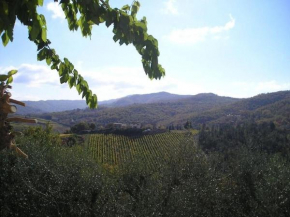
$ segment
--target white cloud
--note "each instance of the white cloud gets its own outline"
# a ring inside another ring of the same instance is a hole
[[[222,38],[227,39],[228,37],[229,36],[223,37],[221,34],[235,27],[235,20],[230,14],[230,21],[225,24],[224,26],[206,27],[193,28],[179,29],[173,30],[167,37],[171,42],[179,44],[193,44],[204,41],[209,38],[217,40],[222,39]]]
[[[24,64],[23,64],[18,67],[17,66],[18,72],[14,77],[14,83],[19,84],[25,84],[28,88],[31,87],[40,87],[44,85],[52,85],[54,86],[59,84],[59,79],[58,74],[56,71],[52,71],[49,67],[40,65]]]
[[[290,89],[290,82],[280,82],[273,80],[268,81],[252,82],[241,81],[232,83],[227,85],[213,85],[209,83],[203,83],[199,81],[193,82],[172,78],[169,74],[160,80],[150,80],[145,74],[142,67],[108,67],[96,68],[90,71],[82,69],[81,64],[78,70],[87,81],[93,92],[97,94],[99,101],[117,98],[129,95],[151,93],[165,91],[177,94],[189,94],[193,95],[199,93],[212,92],[220,95],[229,96],[229,92],[232,97],[249,97],[263,93],[272,92]],[[71,99],[81,99],[74,87],[70,90],[67,84],[60,85],[59,77],[57,72],[44,65],[23,64],[18,67],[9,66],[5,68],[1,68],[0,72],[6,73],[11,69],[18,69],[18,73],[14,77],[13,88],[11,91],[14,99],[25,100]]]
[[[178,15],[179,13],[176,6],[176,0],[169,0],[165,2],[164,1],[165,8],[160,10],[162,11],[161,12],[165,14],[167,14]]]
[[[48,3],[46,7],[48,11],[51,11],[52,13],[52,18],[55,19],[59,18],[63,20],[64,18],[65,20],[65,15],[60,5],[61,4],[59,4],[55,2],[51,2],[49,3]]]
[[[97,93],[100,100],[112,99],[134,94],[140,94],[158,92],[165,91],[178,94],[193,94],[205,91],[201,85],[177,80],[170,77],[168,75],[160,80],[150,80],[144,72],[142,67],[106,67],[102,68],[98,68],[93,71],[84,71],[80,70],[82,74],[88,82],[93,91]]]
[[[138,94],[151,93],[165,91],[178,94],[196,94],[200,92],[207,92],[201,84],[182,81],[166,76],[160,80],[150,80],[144,72],[142,67],[111,67],[95,68],[94,70],[90,71],[83,70],[80,62],[80,67],[78,70],[82,76],[86,79],[93,92],[97,94],[99,101],[117,98],[134,94]],[[64,99],[81,99],[74,87],[70,90],[67,84],[60,85],[59,77],[57,72],[44,65],[21,64],[23,65],[16,67],[11,66],[9,69],[18,69],[18,73],[14,77],[13,88],[12,92],[15,99],[24,100],[31,100]],[[1,68],[1,71],[5,70],[7,72],[8,68]]]

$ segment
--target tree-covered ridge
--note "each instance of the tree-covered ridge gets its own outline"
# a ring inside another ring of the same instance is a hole
[[[125,123],[138,122],[146,124],[151,124],[167,126],[172,125],[182,125],[189,120],[194,128],[199,128],[201,124],[206,123],[210,124],[227,123],[232,123],[236,124],[251,121],[259,123],[272,121],[278,126],[285,128],[290,129],[290,120],[289,116],[290,112],[290,91],[282,91],[279,92],[260,95],[247,99],[237,99],[225,97],[221,97],[211,94],[200,94],[187,98],[170,102],[145,104],[143,105],[134,105],[116,108],[109,108],[101,107],[97,110],[75,110],[57,113],[38,115],[44,118],[48,115],[60,123],[68,125],[72,125],[78,122],[95,122],[97,126],[104,125],[114,122],[120,122]]]
[[[61,6],[65,14],[69,30],[74,31],[79,29],[84,37],[91,36],[93,26],[103,23],[108,27],[113,25],[113,40],[121,45],[125,43],[126,45],[133,44],[140,55],[144,70],[150,79],[159,79],[165,75],[165,71],[158,62],[158,57],[160,54],[158,48],[158,41],[151,35],[147,33],[147,22],[145,16],[140,20],[137,19],[137,15],[140,5],[139,1],[133,1],[132,6],[126,5],[120,9],[111,7],[108,0],[60,0]],[[36,44],[38,53],[36,58],[40,61],[45,60],[48,66],[58,71],[60,78],[60,83],[68,83],[70,88],[75,87],[80,95],[86,98],[86,102],[91,109],[97,107],[97,97],[89,88],[88,84],[70,61],[66,58],[61,59],[54,48],[50,47],[51,42],[47,37],[47,29],[48,29],[44,15],[38,13],[37,8],[43,6],[43,0],[0,0],[0,33],[2,40],[4,46],[13,41],[13,32],[16,20],[19,20],[28,30],[28,39]]]
[[[40,101],[23,101],[26,105],[26,107],[21,108],[16,112],[21,115],[32,114],[38,114],[48,112],[59,112],[68,110],[81,109],[88,108],[84,100],[42,100]],[[173,94],[165,92],[158,92],[160,93],[142,94],[136,94],[116,99],[109,100],[103,101],[99,101],[98,104],[99,106],[114,107],[126,106],[136,104],[145,104],[157,102],[168,102],[172,101],[191,97],[191,95],[183,95]]]
[[[197,124],[205,123],[211,123],[215,124],[220,123],[236,123],[250,121],[259,123],[272,121],[277,125],[285,128],[290,129],[290,121],[289,117],[290,111],[290,91],[281,91],[273,93],[262,94],[246,99],[240,101],[223,107],[213,109],[190,117],[191,121]]]
[[[186,115],[188,116],[192,114],[199,113],[203,111],[211,109],[216,106],[220,106],[231,103],[236,101],[237,99],[226,97],[220,97],[216,95],[198,94],[198,95],[183,99],[170,102],[164,102],[139,105],[132,105],[124,107],[110,108],[101,107],[97,110],[75,110],[51,114],[55,120],[57,120],[61,123],[69,125],[71,124],[71,120],[74,119],[74,123],[83,121],[88,122],[94,122],[98,125],[105,125],[112,122],[117,122],[128,123],[135,122],[155,124],[163,124],[164,120],[168,123],[174,121],[174,118],[179,118],[180,115]]]

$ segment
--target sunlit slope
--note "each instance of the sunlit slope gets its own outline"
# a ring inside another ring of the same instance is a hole
[[[146,135],[134,138],[121,135],[107,134],[98,134],[90,135],[88,147],[92,155],[98,162],[114,166],[115,165],[120,165],[131,162],[143,160],[147,166],[151,167],[166,159],[170,158],[173,154],[177,154],[182,150],[183,144],[187,143],[192,140],[194,135],[188,132],[184,133],[172,133],[168,132],[164,133],[152,135]],[[192,147],[194,144],[192,141]]]

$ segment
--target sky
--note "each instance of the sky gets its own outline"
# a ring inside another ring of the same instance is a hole
[[[97,95],[99,101],[113,99],[134,94],[154,93],[164,91],[177,94],[184,94],[213,93],[223,96],[246,98],[260,94],[290,89],[290,0],[284,0],[275,1],[269,0],[140,0],[141,7],[137,17],[141,19],[145,15],[148,23],[148,33],[153,35],[158,40],[160,53],[159,61],[166,70],[166,76],[160,80],[150,80],[143,70],[140,56],[132,45],[120,45],[112,40],[113,35],[111,27],[107,28],[104,24],[99,26],[94,26],[92,38],[83,38],[80,31],[70,32],[67,27],[67,23],[59,5],[51,0],[45,0],[43,7],[38,8],[39,12],[45,15],[48,29],[48,37],[52,43],[50,47],[54,48],[61,58],[67,57],[79,72],[88,82],[90,87]],[[50,69],[45,62],[37,62],[37,50],[35,45],[28,40],[28,30],[17,21],[14,30],[14,41],[6,46],[0,45],[0,74],[6,73],[11,69],[19,69],[14,78],[12,93],[14,99],[23,100],[82,99],[74,88],[70,89],[67,84],[60,84],[57,71]],[[111,7],[121,7],[126,4],[131,4],[133,0],[110,0]]]

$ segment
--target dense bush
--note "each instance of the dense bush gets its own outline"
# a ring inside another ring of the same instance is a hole
[[[224,144],[230,145],[228,149],[224,147],[220,149],[222,141],[216,146],[211,139],[204,141],[200,140],[200,144],[205,145],[210,140],[212,149],[207,149],[207,155],[190,137],[179,144],[182,148],[178,152],[174,150],[153,169],[146,166],[146,156],[140,156],[137,162],[126,162],[124,166],[111,168],[110,165],[99,165],[90,159],[90,154],[81,146],[61,147],[59,138],[51,133],[49,129],[32,128],[27,131],[25,136],[18,141],[21,147],[29,156],[29,160],[18,158],[8,151],[0,153],[0,216],[127,216],[202,216],[206,217],[243,216],[290,216],[290,163],[288,155],[284,155],[277,150],[270,152],[266,149],[255,149],[242,141],[233,146],[224,136]],[[210,138],[211,129],[206,132]],[[257,128],[257,134],[262,129]]]
[[[1,153],[0,158],[0,177],[1,183],[0,188],[1,192],[0,201],[0,216],[88,216],[90,213],[95,203],[93,199],[96,192],[101,192],[101,183],[102,179],[97,177],[103,173],[99,171],[97,165],[89,159],[86,153],[80,147],[66,148],[61,148],[59,138],[51,133],[49,129],[43,130],[40,128],[31,128],[25,132],[25,136],[19,139],[20,146],[29,156],[28,160],[15,157],[15,156],[7,151],[6,153]]]

